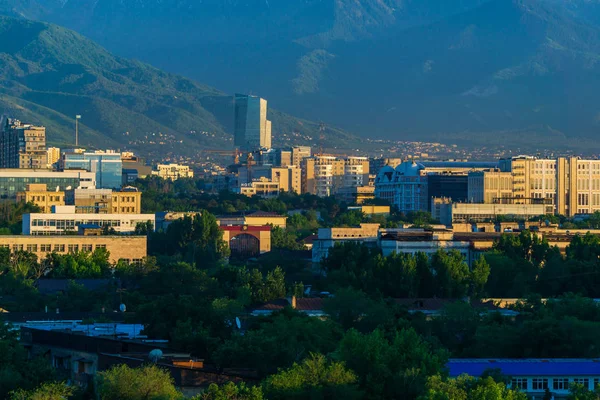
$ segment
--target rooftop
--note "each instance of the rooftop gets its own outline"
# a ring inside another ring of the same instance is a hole
[[[600,376],[600,359],[450,359],[448,363],[449,374],[452,378],[463,374],[479,377],[487,370],[492,369],[500,369],[504,375],[515,377],[516,376]]]

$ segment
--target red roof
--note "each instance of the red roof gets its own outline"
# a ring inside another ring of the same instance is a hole
[[[322,310],[323,302],[323,298],[296,298],[296,309],[306,311],[318,311]]]
[[[305,244],[309,245],[314,243],[314,241],[318,239],[318,235],[314,234],[312,235],[310,235],[302,239],[301,242],[303,242]]]

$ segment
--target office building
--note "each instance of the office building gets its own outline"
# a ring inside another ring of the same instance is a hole
[[[513,202],[514,195],[513,180],[513,175],[509,172],[502,172],[498,169],[492,170],[470,172],[468,175],[468,202],[474,203],[493,204],[497,203],[504,204],[509,204]],[[453,198],[453,201],[458,202],[458,200]]]
[[[362,205],[365,201],[375,199],[375,186],[357,186],[355,187],[343,187],[337,190],[336,194],[336,198],[340,201],[344,202],[348,204]]]
[[[255,96],[236,94],[234,107],[235,111],[234,116],[234,142],[235,146],[247,151],[252,151],[264,148],[271,149],[271,122],[267,118],[267,100]]]
[[[319,263],[328,256],[329,249],[333,248],[336,245],[349,242],[377,245],[378,235],[380,224],[363,223],[358,227],[349,227],[319,228],[318,233],[318,237],[313,241],[312,254],[312,262]]]
[[[120,188],[122,185],[122,166],[121,153],[108,150],[106,151],[84,152],[69,152],[63,153],[61,164],[63,170],[81,169],[96,173],[96,188],[111,189]]]
[[[150,222],[154,228],[155,222],[155,214],[84,214],[76,213],[76,206],[62,206],[60,207],[53,207],[53,213],[32,213],[23,215],[23,233],[26,235],[67,235],[78,231],[81,225],[92,226],[96,226],[102,228],[112,228],[118,233],[134,233],[137,225],[141,223],[144,224]]]
[[[47,168],[50,169],[57,169],[61,154],[60,148],[54,147],[51,147],[47,148]]]
[[[96,180],[96,173],[78,170],[74,170],[61,172],[55,172],[46,170],[8,169],[0,170],[0,198],[7,199],[5,198],[16,199],[18,192],[26,192],[28,184],[45,184],[50,191],[63,191],[74,188],[95,188]]]
[[[285,229],[287,222],[287,215],[280,215],[274,212],[254,211],[252,212],[242,212],[218,216],[217,221],[220,226],[263,226],[270,225],[279,227]]]
[[[241,183],[237,187],[233,189],[233,192],[239,194],[244,195],[248,197],[258,196],[266,199],[271,198],[275,198],[279,195],[281,191],[279,182],[275,182],[265,177],[252,180],[251,182]]]
[[[291,149],[292,164],[299,167],[301,166],[304,159],[312,156],[312,150],[310,146],[296,146]]]
[[[16,201],[28,203],[32,203],[39,207],[42,213],[46,213],[51,212],[52,207],[65,205],[65,192],[60,190],[50,191],[47,190],[47,184],[27,184],[25,191],[17,193]]]
[[[430,178],[433,185],[432,192],[439,196],[447,197],[454,196],[461,198],[465,195],[464,188],[464,178],[469,172],[488,169],[497,167],[498,162],[428,162],[418,163],[414,161],[406,161],[394,168],[385,165],[379,172],[375,181],[375,197],[386,200],[398,207],[400,212],[429,211],[431,197],[429,190]],[[455,187],[453,183],[459,183]]]
[[[60,254],[73,253],[81,251],[93,252],[98,249],[106,249],[110,254],[109,259],[111,263],[116,263],[121,260],[131,263],[141,263],[143,258],[147,256],[147,236],[110,236],[106,235],[102,236],[93,236],[71,235],[49,236],[7,235],[0,235],[0,247],[9,249],[13,252],[20,251],[27,251],[36,255],[38,260],[42,260],[49,254],[54,252]]]
[[[170,180],[174,181],[181,178],[193,178],[194,174],[190,167],[185,165],[175,164],[158,164],[155,170],[151,171],[152,175],[158,176],[164,179]]]
[[[494,203],[490,204],[474,203],[457,203],[436,199],[432,199],[432,218],[437,219],[442,225],[450,226],[456,223],[466,223],[494,221],[501,217],[510,218],[516,220],[529,220],[530,218],[543,216],[547,214],[548,210],[548,206],[544,204],[512,204]]]
[[[48,164],[47,157],[45,127],[21,123],[21,121],[12,119],[7,119],[5,124],[0,132],[0,168],[46,169]]]
[[[428,198],[448,197],[449,198],[456,202],[466,202],[468,198],[468,175],[463,172],[459,172],[455,173],[432,173],[427,175],[427,184]]]
[[[395,168],[403,162],[400,158],[386,158],[380,157],[382,158],[370,158],[370,173],[377,175],[382,168],[386,166],[391,166],[389,167]]]

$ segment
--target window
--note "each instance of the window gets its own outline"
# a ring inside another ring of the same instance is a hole
[[[55,244],[54,247],[54,251],[57,252],[65,252],[65,245],[63,244]]]
[[[554,378],[553,381],[553,389],[556,390],[568,390],[569,386],[569,382],[568,378]]]
[[[107,245],[106,247],[106,244],[97,244],[96,247],[96,249],[106,249]]]
[[[69,244],[68,247],[68,252],[70,253],[74,253],[78,252],[79,248],[79,246],[75,244]]]
[[[527,378],[513,378],[511,382],[511,386],[513,389],[517,389],[525,391],[528,389],[528,382]]]
[[[533,378],[532,381],[532,390],[537,391],[543,391],[547,389],[548,387],[548,379],[546,378]]]
[[[38,248],[37,244],[28,244],[27,247],[27,251],[30,252],[37,252],[37,248]]]
[[[49,244],[41,244],[40,247],[42,252],[50,252],[51,250],[51,245]]]
[[[16,244],[14,245],[13,246],[13,252],[22,251],[23,251],[24,247],[22,244],[18,245],[20,244]]]
[[[93,245],[91,244],[83,244],[82,247],[82,251],[88,252],[92,252],[93,250]]]

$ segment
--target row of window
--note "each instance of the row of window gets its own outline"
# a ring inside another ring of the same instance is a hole
[[[546,389],[559,390],[568,390],[571,383],[574,383],[582,385],[587,388],[589,388],[590,382],[590,378],[555,378],[551,379],[545,378],[531,378],[531,385],[529,385],[529,378],[513,378],[511,382],[511,387],[525,391],[545,391]],[[600,382],[600,378],[594,378],[593,383],[595,388]],[[549,386],[550,381],[552,381],[552,386]]]
[[[55,244],[54,246],[50,244],[26,244],[28,245],[20,244],[13,244],[12,247],[7,244],[0,244],[0,248],[12,249],[13,252],[20,251],[24,251],[36,253],[39,249],[40,252],[51,252],[64,253],[66,250],[70,253],[75,253],[79,251],[91,252],[95,249],[106,249],[106,244],[95,244],[95,248],[93,244],[82,244],[81,246],[77,244],[71,244],[67,245],[63,244]]]

